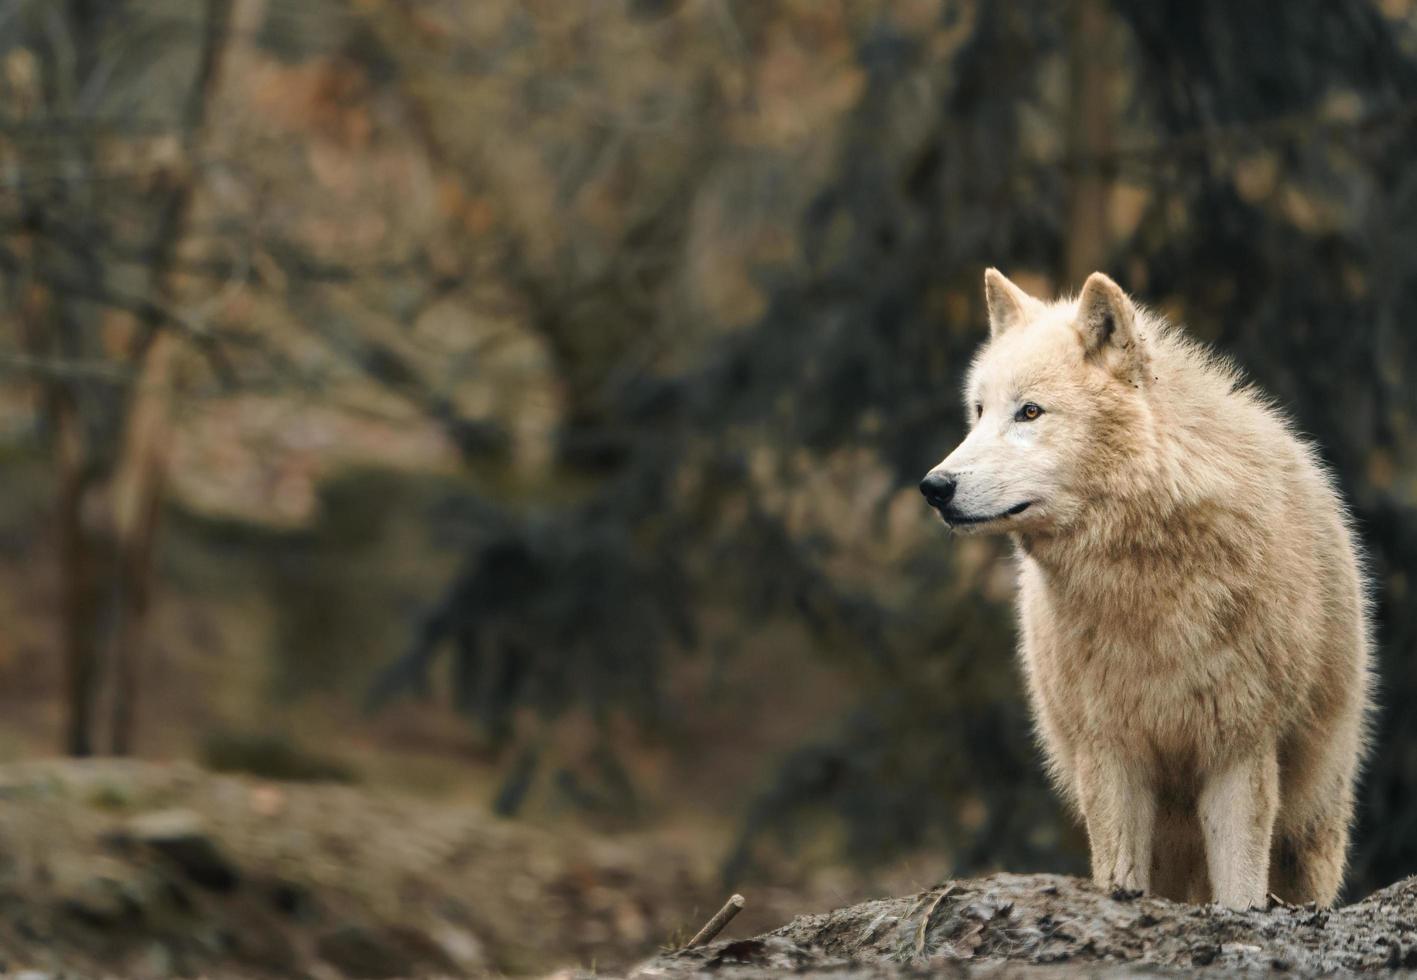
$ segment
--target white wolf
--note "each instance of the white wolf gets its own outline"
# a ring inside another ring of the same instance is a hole
[[[967,438],[921,482],[922,493],[957,532],[1008,532],[1017,546],[1022,662],[1037,726],[1057,786],[1085,819],[1098,883],[1241,908],[1263,904],[1268,890],[1289,901],[1331,904],[1341,886],[1359,764],[1364,753],[1371,692],[1367,594],[1347,513],[1331,479],[1285,419],[1230,366],[1132,302],[1105,274],[1093,274],[1077,299],[1040,302],[991,268],[985,278],[991,337],[971,366],[966,386]]]

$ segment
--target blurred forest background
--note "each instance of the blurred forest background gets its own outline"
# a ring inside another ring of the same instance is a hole
[[[341,779],[448,797],[567,832],[681,831],[730,883],[783,880],[805,867],[914,865],[922,881],[987,869],[1082,870],[1083,842],[1043,781],[1014,662],[1006,544],[945,538],[914,484],[959,438],[961,373],[985,329],[980,273],[993,264],[1040,296],[1070,290],[1098,268],[1238,359],[1320,444],[1356,512],[1376,583],[1383,707],[1363,798],[1350,895],[1417,871],[1417,386],[1417,6],[1411,1],[1025,0],[0,0],[0,758],[129,753],[279,777]]]

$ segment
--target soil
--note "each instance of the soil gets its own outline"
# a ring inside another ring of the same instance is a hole
[[[0,765],[0,974],[34,971],[47,976],[368,978],[406,976],[539,976],[561,969],[622,973],[647,956],[682,943],[721,905],[727,889],[718,876],[724,844],[705,829],[596,831],[569,817],[553,824],[497,818],[475,801],[434,798],[381,784],[285,782],[209,772],[193,764],[106,760],[49,760]],[[931,880],[908,868],[863,879],[837,869],[774,875],[775,885],[753,887],[753,904],[725,935],[751,935],[806,909],[827,909],[885,890],[906,890]]]
[[[627,966],[682,932],[720,889],[693,858],[651,839],[564,833],[497,818],[474,806],[440,804],[356,785],[280,783],[209,773],[187,764],[52,761],[0,767],[0,972],[31,970],[61,976],[345,977],[535,975],[567,964]]]

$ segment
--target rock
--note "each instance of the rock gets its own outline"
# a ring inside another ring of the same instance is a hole
[[[412,972],[412,965],[406,957],[375,930],[348,924],[321,936],[317,944],[318,955],[329,964],[349,976],[356,978],[382,978],[406,975]]]
[[[163,943],[154,941],[149,943],[137,959],[135,972],[142,976],[157,977],[168,977],[175,974],[175,958],[171,949]]]
[[[236,889],[240,880],[238,872],[209,835],[198,815],[187,810],[169,810],[145,814],[129,822],[126,829],[126,837],[155,853],[180,871],[194,884],[214,892],[229,892]]]
[[[281,929],[257,917],[245,921],[237,928],[223,936],[225,945],[233,957],[242,962],[273,974],[287,976],[297,973],[300,962],[300,956],[293,942]]]
[[[278,787],[270,785],[260,785],[252,788],[250,792],[250,805],[252,812],[262,817],[273,818],[277,817],[284,813],[288,804],[285,792]]]
[[[438,945],[418,931],[403,927],[368,927],[357,925],[345,925],[325,934],[318,940],[317,951],[321,959],[350,977],[360,980],[375,980],[431,973],[451,974],[458,970],[457,964]]]
[[[313,921],[319,916],[319,905],[313,893],[306,887],[296,882],[278,879],[268,882],[265,887],[270,908],[282,915],[298,921]]]
[[[450,924],[445,924],[432,931],[431,936],[443,952],[456,966],[459,972],[465,974],[478,974],[488,972],[491,966],[483,944],[477,937],[467,930]]]
[[[1005,975],[1031,964],[1049,964],[1050,975],[1099,975],[1175,974],[1199,968],[1218,974],[1282,971],[1306,977],[1407,967],[1417,956],[1417,877],[1390,887],[1362,902],[1324,914],[1322,928],[1315,928],[1315,910],[1283,907],[1266,910],[1233,911],[1099,889],[1089,883],[1061,876],[1000,874],[978,879],[957,881],[917,895],[874,901],[824,914],[802,916],[768,934],[660,956],[636,968],[631,977],[671,980],[709,974],[741,980],[798,972],[845,971],[842,976],[903,977],[949,968]]]
[[[52,867],[53,881],[57,903],[63,912],[91,926],[109,928],[124,926],[139,918],[144,898],[151,890],[143,880],[140,870],[108,857],[86,860],[60,860]]]

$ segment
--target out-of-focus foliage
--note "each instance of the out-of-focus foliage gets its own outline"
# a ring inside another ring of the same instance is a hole
[[[1417,309],[1417,28],[1411,3],[1040,2],[629,0],[597,3],[237,0],[224,71],[203,131],[192,221],[175,264],[179,298],[208,317],[214,341],[188,345],[181,398],[202,406],[175,425],[169,483],[182,509],[298,530],[275,561],[288,645],[318,647],[321,633],[374,618],[366,569],[334,571],[306,591],[301,556],[383,526],[383,492],[330,533],[337,506],[318,489],[341,464],[371,461],[459,475],[457,486],[421,512],[437,545],[463,555],[441,595],[420,583],[403,652],[372,672],[372,700],[442,691],[475,721],[504,774],[497,806],[514,812],[537,781],[558,781],[564,799],[639,811],[638,790],[619,758],[628,726],[690,767],[718,751],[713,734],[685,732],[675,679],[780,635],[855,699],[839,718],[816,717],[792,750],[761,762],[757,784],[721,787],[725,808],[745,814],[728,870],[745,875],[775,849],[823,842],[863,863],[915,848],[937,848],[955,867],[1079,868],[1078,836],[1043,782],[1015,674],[1006,548],[994,541],[946,541],[912,487],[961,435],[958,385],[983,329],[980,271],[994,264],[1040,294],[1077,288],[1068,271],[1090,261],[1234,356],[1317,438],[1352,501],[1376,580],[1384,696],[1354,866],[1357,891],[1417,869],[1414,673],[1407,656],[1417,621],[1403,611],[1417,549],[1408,319]],[[558,766],[553,729],[580,714],[591,718],[593,779]],[[173,5],[133,3],[120,21],[190,31]],[[29,179],[45,155],[10,134],[2,156]],[[811,679],[761,672],[770,700]],[[28,47],[1,54],[16,98]],[[343,672],[332,640],[309,675]],[[131,137],[94,158],[112,170]],[[114,93],[116,121],[142,115]],[[143,262],[136,245],[102,263]]]
[[[795,753],[751,812],[747,832],[791,825],[794,813],[825,805],[846,820],[850,852],[873,855],[944,836],[965,868],[994,862],[1048,864],[1051,813],[1039,793],[1013,692],[1000,683],[1008,646],[1006,618],[981,614],[948,584],[961,570],[936,554],[885,557],[869,577],[832,566],[845,555],[861,560],[860,528],[884,528],[885,511],[850,522],[809,527],[775,496],[808,510],[833,497],[862,499],[861,474],[879,467],[894,486],[908,485],[956,435],[953,394],[977,333],[976,274],[988,262],[1035,272],[1042,284],[1063,286],[1071,173],[1100,171],[1112,184],[1104,263],[1141,295],[1167,306],[1243,360],[1319,439],[1340,471],[1360,478],[1355,500],[1363,526],[1392,523],[1408,502],[1367,480],[1374,457],[1405,473],[1390,427],[1412,409],[1391,361],[1405,362],[1397,322],[1412,305],[1413,272],[1393,237],[1409,200],[1415,81],[1409,38],[1375,6],[1336,4],[1321,15],[1277,5],[1117,3],[1091,57],[1107,60],[1115,93],[1116,143],[1093,157],[1064,157],[1063,59],[1076,41],[1062,15],[1041,4],[999,8],[948,3],[914,24],[888,13],[839,23],[853,63],[853,101],[830,119],[832,163],[813,172],[784,152],[745,151],[748,160],[695,159],[680,208],[728,207],[716,182],[783,181],[788,261],[747,264],[761,284],[763,310],[746,326],[671,363],[652,381],[636,374],[602,393],[592,415],[602,431],[596,445],[625,441],[612,477],[672,474],[686,483],[707,464],[745,466],[735,490],[760,522],[722,528],[699,512],[673,543],[685,565],[725,547],[748,594],[770,595],[786,569],[818,569],[849,589],[849,604],[884,629],[847,633],[835,652],[862,676],[862,704],[836,736]],[[771,67],[776,32],[803,28],[788,15],[731,7],[748,53]],[[1412,864],[1392,814],[1368,826],[1367,849],[1384,868]],[[645,314],[627,301],[610,310],[563,292],[558,320],[598,316],[625,323]],[[1386,740],[1371,778],[1377,804],[1417,775],[1385,768]],[[722,594],[720,576],[688,573],[682,603],[694,607]],[[1398,535],[1370,542],[1383,566],[1410,563]],[[1386,651],[1404,649],[1402,620],[1381,603]],[[636,437],[646,401],[653,405],[652,452]],[[743,615],[791,615],[788,604],[743,604]],[[628,539],[648,514],[635,507],[616,538]],[[648,594],[630,584],[618,601],[628,610]],[[655,500],[658,521],[684,501]],[[736,219],[760,222],[778,201]],[[1402,732],[1407,722],[1389,713],[1385,732]],[[668,254],[693,247],[686,228]],[[777,543],[769,553],[749,552],[764,536]]]

